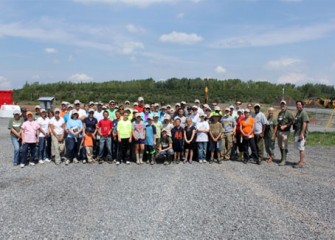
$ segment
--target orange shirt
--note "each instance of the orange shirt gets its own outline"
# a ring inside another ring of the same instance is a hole
[[[254,136],[254,132],[252,130],[253,130],[255,122],[255,119],[251,117],[248,117],[248,119],[243,119],[240,124],[241,124],[242,128],[242,135],[244,136],[248,136],[248,134],[252,131],[252,132],[250,136],[253,138]]]
[[[67,110],[61,110],[60,113],[60,117],[64,118],[64,116],[67,112]]]
[[[84,137],[84,146],[87,147],[93,147],[93,139],[92,135],[87,135],[87,133]]]

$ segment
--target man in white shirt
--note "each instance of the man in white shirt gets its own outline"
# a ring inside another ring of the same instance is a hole
[[[65,129],[65,123],[64,119],[60,117],[60,109],[56,108],[54,111],[54,116],[50,121],[50,129],[52,141],[52,155],[55,156],[55,164],[57,165],[61,163],[61,154],[63,154],[65,149],[64,137]]]
[[[86,117],[86,112],[85,110],[81,108],[81,102],[79,100],[75,100],[74,103],[75,108],[73,109],[77,110],[79,116],[78,119],[80,119],[82,122]],[[69,115],[72,116],[72,110]]]

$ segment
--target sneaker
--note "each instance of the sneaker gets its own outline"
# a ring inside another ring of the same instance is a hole
[[[205,160],[203,160],[203,163],[207,163],[207,161]]]
[[[51,160],[47,158],[43,161],[48,163],[51,162]]]
[[[73,163],[79,163],[79,162],[77,158],[74,158],[73,161]]]
[[[214,161],[214,159],[210,159],[209,163],[212,164]]]
[[[121,163],[118,161],[117,160],[116,165],[119,165]]]
[[[125,164],[130,165],[130,162],[128,161],[125,162],[127,163]]]
[[[68,165],[70,162],[71,161],[67,159],[65,162],[65,165]]]
[[[220,164],[222,164],[222,160],[220,159],[218,159],[217,163]]]
[[[29,165],[34,166],[35,166],[35,163],[34,162],[30,162]]]
[[[42,160],[37,161],[41,164],[44,164],[44,161]]]
[[[83,164],[86,164],[88,162],[85,160],[83,160]]]
[[[20,167],[23,168],[25,167],[25,164],[20,164]]]
[[[199,163],[202,164],[204,162],[201,160],[199,160]]]
[[[168,161],[163,161],[165,162],[162,164],[167,165],[169,164]]]

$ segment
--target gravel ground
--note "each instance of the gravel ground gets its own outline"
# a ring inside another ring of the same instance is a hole
[[[335,239],[335,175],[334,152],[333,148],[309,147],[307,151],[307,166],[302,169],[294,169],[289,165],[281,168],[273,164],[264,164],[260,166],[253,164],[244,165],[239,162],[225,162],[221,165],[215,164],[184,164],[164,166],[160,164],[152,166],[122,165],[109,164],[95,165],[72,164],[68,166],[50,163],[22,169],[12,166],[12,146],[8,137],[7,120],[1,119],[0,124],[0,142],[1,146],[0,167],[0,239],[186,239]],[[297,162],[298,153],[290,148],[289,162]]]

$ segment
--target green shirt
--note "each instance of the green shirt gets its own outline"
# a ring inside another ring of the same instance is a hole
[[[153,124],[156,128],[156,138],[159,139],[161,138],[161,131],[163,127],[162,123],[159,121],[155,122],[153,122]]]
[[[295,134],[301,134],[302,127],[304,122],[309,123],[309,117],[306,111],[304,110],[300,111],[298,111],[295,117],[294,126]],[[305,137],[307,136],[308,132],[307,125],[304,133],[303,133]]]
[[[278,125],[279,127],[284,125],[286,125],[290,123],[293,123],[294,119],[293,115],[286,109],[287,110],[282,111],[278,113],[278,119],[277,117]],[[283,130],[280,130],[282,129],[278,128],[279,131],[289,131],[291,127],[292,126],[288,126],[288,127]]]
[[[21,118],[18,120],[16,120],[13,118],[9,120],[8,129],[11,130],[12,128],[16,130],[18,132],[20,132],[22,124],[23,124],[23,119]],[[16,135],[14,133],[10,132],[10,135],[14,137],[16,137]]]
[[[119,134],[119,137],[122,139],[126,139],[131,137],[132,128],[132,124],[130,120],[125,121],[123,120],[119,120],[117,126],[117,130]]]
[[[107,110],[109,114],[108,118],[113,121],[115,119],[115,115],[116,109],[109,109]]]
[[[274,129],[277,125],[278,124],[277,119],[276,120],[273,116],[270,118],[268,118],[268,124],[266,126],[265,131],[264,135],[265,133],[265,138],[271,139],[270,138],[272,137],[274,130]]]

